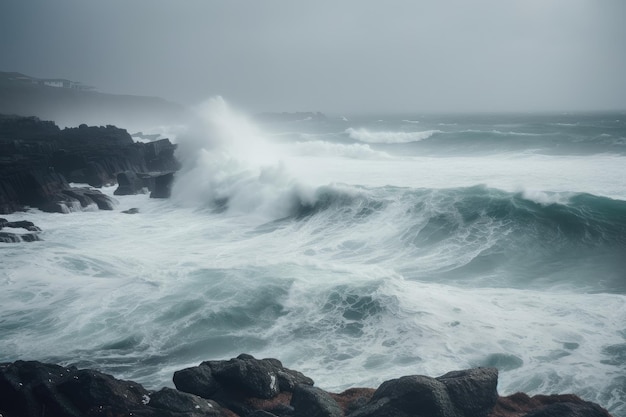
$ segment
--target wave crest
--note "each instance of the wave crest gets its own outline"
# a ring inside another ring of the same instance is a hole
[[[371,143],[394,144],[417,142],[429,138],[435,134],[442,132],[438,130],[434,130],[410,132],[384,131],[373,131],[363,128],[356,129],[351,127],[344,131],[353,139],[362,142]]]
[[[367,144],[352,144],[348,145],[323,141],[309,141],[305,142],[297,142],[290,146],[293,154],[300,156],[331,157],[341,157],[359,159],[389,159],[392,157],[387,153],[374,150]]]

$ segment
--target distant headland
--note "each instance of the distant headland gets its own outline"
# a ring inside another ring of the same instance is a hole
[[[108,94],[96,91],[95,87],[71,80],[51,78],[37,78],[17,72],[0,72],[0,113],[27,116],[35,116],[45,120],[53,120],[58,124],[64,126],[76,126],[83,123],[91,125],[102,125],[111,124],[122,125],[128,128],[137,129],[147,126],[181,123],[186,114],[187,109],[182,105],[156,97]]]

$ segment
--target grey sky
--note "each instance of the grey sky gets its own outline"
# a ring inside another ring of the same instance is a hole
[[[250,111],[318,110],[327,112],[581,110],[626,109],[626,0],[505,0],[371,1],[367,0],[331,1],[256,0],[252,1],[172,0],[0,0],[0,71],[17,71],[39,77],[62,77],[93,85],[103,92],[152,95],[191,104],[217,94]]]

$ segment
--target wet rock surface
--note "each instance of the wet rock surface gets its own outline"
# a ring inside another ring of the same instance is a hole
[[[9,243],[32,242],[41,240],[39,236],[41,229],[29,221],[16,221],[10,222],[4,218],[0,218],[0,243]],[[12,229],[22,229],[29,232],[27,233],[17,233],[12,231]]]
[[[70,187],[69,183],[87,184],[95,188],[120,183],[118,195],[136,194],[148,189],[158,198],[168,198],[175,171],[180,167],[174,156],[175,147],[167,138],[147,143],[135,143],[126,130],[111,126],[88,126],[83,124],[78,127],[61,129],[52,122],[30,117],[0,115],[0,213],[11,213],[29,207],[39,208],[45,211],[66,213],[94,205],[101,209],[109,210],[115,201],[96,190],[89,192]]]
[[[498,371],[494,368],[478,368],[451,372],[436,378],[418,375],[410,375],[384,382],[378,389],[353,388],[338,394],[330,393],[313,386],[313,381],[299,372],[286,368],[276,359],[257,359],[245,353],[230,360],[206,361],[197,366],[175,372],[173,378],[176,389],[166,387],[156,391],[151,391],[132,381],[125,381],[94,370],[65,367],[33,361],[20,361],[0,364],[0,416],[7,417],[57,416],[62,417],[94,416],[193,417],[207,416],[238,417],[400,417],[404,416],[427,417],[437,416],[448,417],[610,417],[609,413],[597,404],[585,401],[574,395],[529,396],[520,393],[507,397],[499,397],[496,390]]]

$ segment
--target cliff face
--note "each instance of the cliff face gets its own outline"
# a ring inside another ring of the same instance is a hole
[[[153,172],[171,173],[180,167],[174,157],[175,146],[166,139],[148,143],[134,143],[127,131],[113,126],[100,127],[81,125],[76,128],[59,129],[53,122],[42,121],[35,117],[0,116],[0,213],[10,213],[26,206],[36,207],[49,211],[66,211],[62,208],[49,203],[56,201],[76,204],[77,198],[69,193],[69,182],[89,184],[94,187],[117,183],[117,175],[122,172],[145,173],[151,178],[160,176]]]

